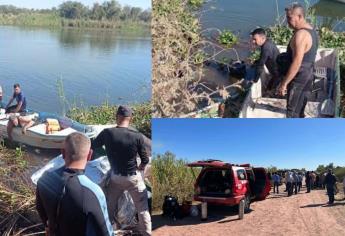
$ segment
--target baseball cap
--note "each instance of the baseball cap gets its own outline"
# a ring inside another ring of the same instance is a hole
[[[119,106],[117,111],[116,115],[118,115],[126,117],[130,117],[134,114],[133,113],[132,109],[126,106],[121,106],[123,105]]]

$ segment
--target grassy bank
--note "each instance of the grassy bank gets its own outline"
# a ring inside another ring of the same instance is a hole
[[[27,155],[19,149],[13,150],[8,149],[1,145],[0,146],[0,225],[0,235],[23,235],[24,233],[37,232],[42,231],[42,226],[35,208],[35,190],[30,178],[30,172],[31,168],[27,160]]]
[[[136,21],[129,20],[123,21],[118,20],[116,21],[102,20],[80,19],[69,19],[60,17],[58,13],[20,13],[16,15],[10,14],[0,14],[0,25],[20,26],[49,27],[59,28],[62,27],[85,28],[115,29],[119,29],[136,30],[144,29],[149,30],[150,25],[148,22]]]
[[[94,106],[82,108],[78,107],[71,108],[67,115],[69,117],[81,123],[86,124],[115,124],[115,117],[117,106],[108,104],[107,102],[102,105],[98,106]],[[151,139],[151,112],[152,108],[150,102],[141,104],[137,104],[130,106],[133,109],[134,113],[132,124],[136,129]]]
[[[194,183],[195,179],[190,167],[186,167],[187,162],[184,160],[176,158],[176,156],[172,153],[168,152],[161,155],[157,155],[153,157],[152,164],[152,177],[153,199],[153,210],[158,211],[162,209],[163,202],[164,200],[164,196],[170,194],[174,196],[178,197],[180,203],[184,200],[191,200],[194,192]]]

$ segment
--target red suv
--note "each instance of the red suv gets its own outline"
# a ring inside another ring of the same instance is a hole
[[[269,194],[271,187],[269,178],[264,168],[256,168],[252,167],[248,164],[236,165],[216,160],[208,160],[206,161],[199,161],[188,164],[189,167],[202,167],[202,168],[195,182],[195,189],[194,200],[199,201],[205,201],[211,205],[227,205],[232,206],[239,205],[240,201],[244,199],[245,212],[249,211],[251,202],[259,200],[264,200]]]

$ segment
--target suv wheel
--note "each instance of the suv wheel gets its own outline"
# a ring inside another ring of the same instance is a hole
[[[250,206],[251,200],[249,195],[246,195],[244,199],[244,212],[247,213],[250,211]]]

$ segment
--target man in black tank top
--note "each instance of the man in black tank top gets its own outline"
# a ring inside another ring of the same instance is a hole
[[[285,9],[289,27],[295,30],[294,34],[288,45],[287,52],[288,56],[291,60],[291,64],[288,71],[279,87],[278,91],[279,95],[283,96],[287,94],[287,112],[286,114],[287,118],[293,118],[304,117],[304,110],[312,90],[312,86],[314,66],[318,45],[318,37],[316,32],[310,24],[306,22],[304,8],[299,4],[294,3],[289,7]]]

